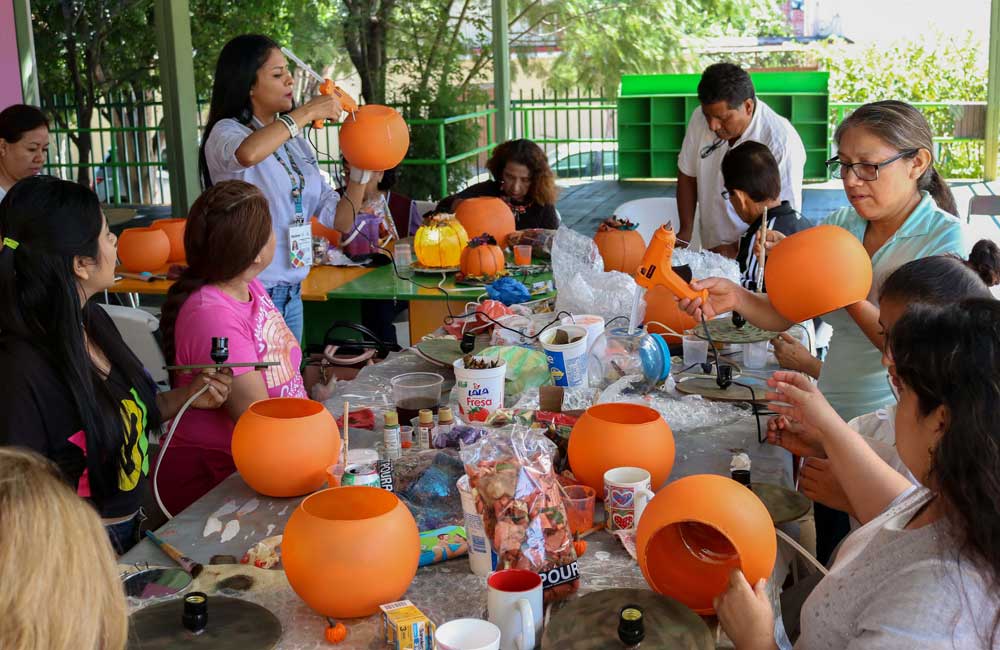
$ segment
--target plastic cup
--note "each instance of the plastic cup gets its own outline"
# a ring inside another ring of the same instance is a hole
[[[757,369],[765,367],[767,359],[768,349],[768,341],[761,341],[759,342],[742,344],[742,357],[744,367],[751,369]]]
[[[683,358],[685,367],[690,367],[694,365],[706,363],[708,359],[708,341],[692,335],[687,335],[683,337]]]
[[[496,559],[489,540],[486,534],[484,524],[481,516],[477,511],[474,497],[470,487],[468,475],[460,477],[456,484],[460,494],[464,516],[464,521],[469,547],[468,555],[472,572],[480,576],[487,576],[494,570]]]
[[[392,378],[391,383],[394,404],[398,413],[400,422],[405,422],[418,415],[419,409],[430,408],[436,413],[440,402],[442,385],[444,380],[442,376],[435,373],[416,372],[403,374]]]
[[[413,277],[414,273],[412,266],[412,250],[410,244],[397,243],[394,248],[393,257],[395,263],[396,271],[401,278],[409,278]]]
[[[532,250],[532,245],[517,245],[513,247],[514,253],[514,264],[518,266],[527,266],[531,264]]]
[[[546,356],[550,372],[556,386],[583,386],[587,380],[587,330],[583,327],[575,325],[561,325],[545,330],[539,338]],[[552,343],[559,331],[564,331],[573,342],[564,344]]]
[[[582,533],[593,527],[594,523],[594,518],[596,491],[590,487],[577,485],[565,487],[563,501],[565,505],[571,532],[575,534]]]
[[[467,421],[484,421],[490,414],[503,407],[506,370],[506,362],[502,360],[498,367],[487,369],[467,369],[464,365],[464,359],[460,358],[453,363],[456,380],[457,399],[459,408],[459,414]]]
[[[408,448],[412,447],[414,426],[410,425],[400,426],[400,439],[402,448]]]

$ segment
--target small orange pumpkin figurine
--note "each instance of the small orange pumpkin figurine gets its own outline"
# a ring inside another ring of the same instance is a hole
[[[613,217],[603,222],[594,236],[594,240],[603,259],[605,271],[619,271],[632,275],[637,271],[646,248],[646,244],[643,238],[636,230],[638,226],[627,220]]]
[[[347,630],[343,623],[337,622],[333,619],[327,616],[326,619],[328,624],[325,630],[324,636],[326,641],[331,644],[338,644],[345,640],[347,635]]]
[[[463,251],[461,256],[460,269],[463,275],[469,277],[494,277],[503,273],[505,268],[505,259],[502,251],[493,236],[484,233],[480,236],[472,239]]]

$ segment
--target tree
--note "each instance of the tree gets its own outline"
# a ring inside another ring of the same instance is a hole
[[[344,18],[343,30],[344,42],[349,56],[361,78],[361,93],[367,103],[375,103],[384,104],[386,100],[386,75],[388,67],[387,49],[390,20],[396,6],[396,0],[343,0]]]

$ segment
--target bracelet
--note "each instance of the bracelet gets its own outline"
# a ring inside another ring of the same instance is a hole
[[[294,138],[298,135],[299,131],[299,127],[295,122],[290,116],[286,114],[278,115],[278,119],[285,125],[289,132],[290,138]]]

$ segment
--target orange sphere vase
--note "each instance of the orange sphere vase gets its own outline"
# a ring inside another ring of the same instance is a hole
[[[502,249],[506,247],[508,235],[516,230],[516,224],[514,216],[510,208],[502,199],[493,197],[476,197],[462,200],[455,211],[455,216],[469,234],[476,236],[485,233],[491,235]]]
[[[618,271],[633,275],[638,269],[646,249],[646,242],[636,229],[636,225],[626,220],[611,218],[602,223],[594,237],[594,241],[597,246],[603,260],[605,271]]]
[[[367,170],[382,171],[396,167],[404,158],[409,147],[410,139],[408,128],[403,118],[396,110],[384,105],[370,104],[361,107],[352,115],[347,116],[340,129],[340,149],[346,160],[354,167]]]
[[[164,230],[150,227],[128,228],[119,236],[117,254],[122,266],[126,271],[134,273],[153,272],[162,268],[168,261],[170,254],[170,241]]]
[[[321,403],[302,398],[273,398],[254,402],[239,419],[234,429],[231,446],[234,462],[244,481],[257,492],[271,497],[292,497],[310,493],[322,487],[327,478],[326,469],[337,461],[341,444],[339,429],[334,418]]]
[[[420,539],[417,525],[407,506],[391,492],[375,487],[348,486],[324,490],[307,497],[292,514],[284,530],[282,545],[282,559],[288,580],[295,592],[313,609],[322,615],[339,619],[369,616],[377,611],[381,604],[399,600],[407,590],[417,571],[420,551]]]
[[[766,257],[765,284],[770,302],[781,315],[793,322],[801,322],[866,299],[871,288],[873,274],[871,260],[862,243],[847,230],[838,226],[820,225],[799,232],[780,241]]]
[[[724,476],[702,474],[689,476],[672,482],[660,491],[644,510],[636,532],[636,548],[639,565],[648,584],[656,592],[678,600],[700,615],[714,614],[713,599],[726,590],[731,570],[740,568],[751,585],[770,576],[776,558],[777,546],[773,522],[765,506],[749,488]]]
[[[577,479],[595,490],[599,495],[603,494],[604,473],[610,469],[624,466],[641,468],[650,472],[653,492],[657,491],[669,477],[675,457],[675,445],[671,429],[657,411],[642,405],[619,403],[608,403],[590,407],[579,419],[571,432],[568,449],[570,467]]]
[[[170,245],[170,253],[168,257],[168,262],[180,262],[186,259],[184,240],[185,229],[187,220],[184,218],[177,218],[173,219],[162,219],[154,221],[150,227],[161,230],[167,235]]]
[[[664,325],[681,334],[697,325],[695,319],[679,308],[678,303],[671,292],[665,287],[657,285],[647,291],[645,295],[646,307],[643,323],[647,324],[647,330],[652,333],[662,334],[668,343],[682,343],[682,337],[670,334],[661,326],[651,321],[655,321]]]

